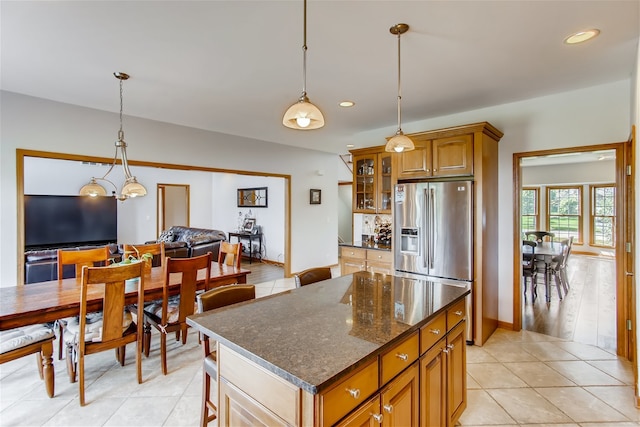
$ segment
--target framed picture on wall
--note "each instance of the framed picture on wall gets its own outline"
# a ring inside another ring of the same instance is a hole
[[[319,189],[310,189],[310,204],[321,204],[321,190]]]
[[[243,228],[243,232],[248,233],[252,233],[254,229],[255,225],[255,219],[252,218],[248,218],[244,220]]]

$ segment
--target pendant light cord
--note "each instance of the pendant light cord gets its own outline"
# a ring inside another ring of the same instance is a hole
[[[303,85],[302,94],[301,98],[306,98],[306,68],[307,60],[306,62],[307,46],[307,2],[308,1],[304,0],[303,13],[303,44],[302,48],[303,52]]]
[[[400,42],[401,34],[399,31],[397,35],[398,41],[398,84],[397,107],[398,127],[397,132],[398,134],[402,132],[401,127],[401,98],[402,100],[401,93],[401,68],[400,62],[401,64],[400,55],[401,50],[400,47]]]

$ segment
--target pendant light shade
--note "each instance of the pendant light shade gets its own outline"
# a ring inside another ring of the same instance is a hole
[[[107,196],[107,192],[105,188],[98,184],[97,183],[95,178],[91,178],[90,182],[82,187],[80,190],[79,195],[84,196],[89,196],[93,197],[102,196]]]
[[[409,30],[409,26],[403,23],[399,23],[389,29],[392,35],[397,35],[398,47],[398,74],[397,97],[397,111],[398,127],[395,135],[389,139],[385,147],[385,151],[390,152],[397,152],[410,151],[415,149],[413,141],[407,136],[403,132],[401,128],[401,79],[400,56],[400,42],[401,34],[403,34]]]
[[[128,164],[126,149],[127,145],[124,139],[124,133],[122,124],[123,110],[123,81],[129,79],[129,74],[117,72],[113,74],[119,80],[120,90],[120,128],[118,132],[118,139],[115,144],[116,149],[113,161],[110,168],[102,178],[98,178],[92,177],[89,183],[83,186],[78,193],[82,196],[89,196],[93,197],[102,196],[107,196],[107,190],[102,186],[95,181],[97,180],[109,183],[115,189],[112,193],[117,199],[123,201],[129,198],[140,197],[147,194],[145,187],[141,184],[137,182],[136,177],[131,175]],[[120,154],[125,180],[120,194],[117,194],[117,188],[113,182],[107,179],[117,162],[119,152]]]
[[[300,130],[310,130],[320,128],[324,126],[324,118],[322,113],[319,108],[310,102],[306,90],[306,55],[307,51],[306,38],[306,17],[307,1],[304,0],[304,5],[303,44],[302,48],[303,52],[303,84],[302,93],[298,101],[288,108],[283,117],[283,125],[289,128]]]

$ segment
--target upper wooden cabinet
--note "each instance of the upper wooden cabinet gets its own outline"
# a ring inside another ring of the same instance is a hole
[[[379,147],[372,149],[352,150],[354,168],[353,172],[354,176],[353,195],[353,212],[364,213],[376,213],[391,214],[392,204],[393,181],[392,174],[392,154],[384,152],[384,147]]]

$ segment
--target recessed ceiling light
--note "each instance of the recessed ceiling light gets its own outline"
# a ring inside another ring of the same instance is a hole
[[[353,144],[347,144],[346,147],[349,148],[353,148],[356,146]]]
[[[584,42],[596,37],[600,34],[600,30],[596,29],[589,29],[591,30],[582,31],[572,34],[565,38],[564,43],[567,44],[576,44]]]
[[[339,104],[339,106],[347,108],[351,107],[355,105],[356,104],[352,101],[344,100],[346,101],[341,101]]]

